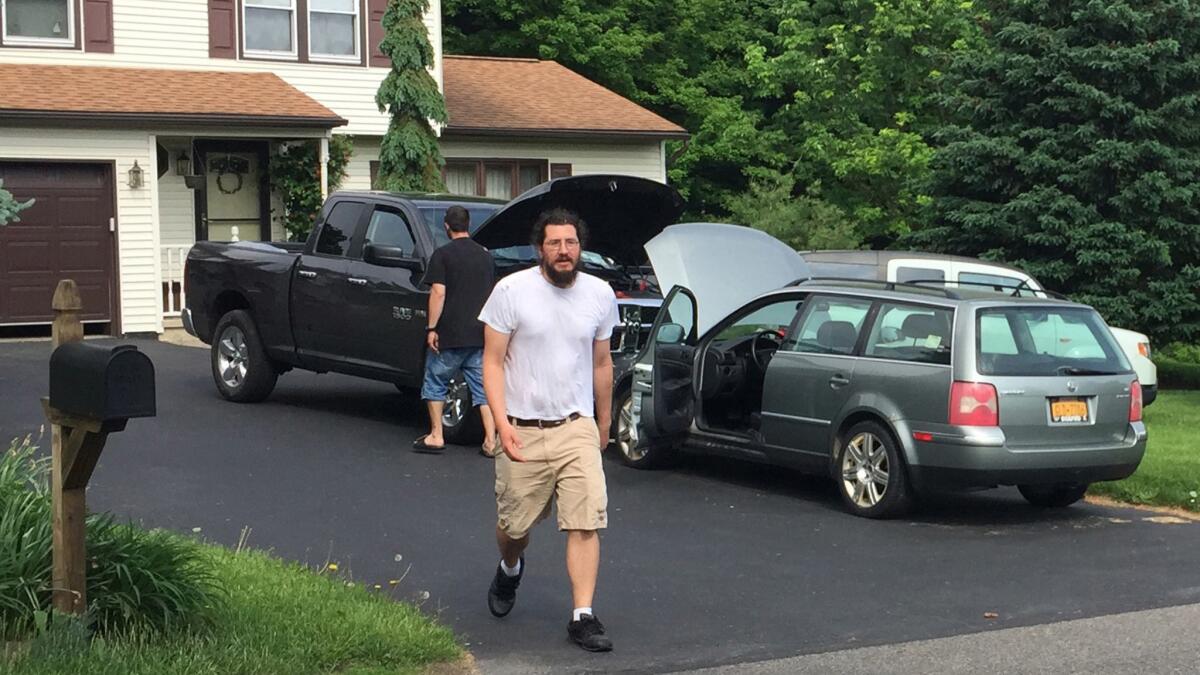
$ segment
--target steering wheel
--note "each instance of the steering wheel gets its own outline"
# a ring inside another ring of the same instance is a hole
[[[759,352],[770,350],[772,355],[781,345],[785,337],[784,331],[776,329],[766,329],[756,333],[751,343],[750,355],[753,362],[760,372],[765,372],[770,359]]]

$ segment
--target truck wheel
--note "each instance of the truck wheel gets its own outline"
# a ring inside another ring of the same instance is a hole
[[[478,409],[474,406],[469,388],[461,372],[454,375],[449,383],[442,418],[444,439],[446,443],[457,445],[480,445],[483,440],[483,427]]]
[[[211,362],[213,378],[219,392],[225,399],[236,402],[256,402],[264,400],[274,388],[278,375],[274,365],[266,353],[252,316],[246,310],[233,310],[224,315],[217,324],[211,348]]]
[[[1063,484],[1039,485],[1018,485],[1018,490],[1029,503],[1035,506],[1045,508],[1062,508],[1071,505],[1083,498],[1089,485],[1085,483],[1061,483]]]

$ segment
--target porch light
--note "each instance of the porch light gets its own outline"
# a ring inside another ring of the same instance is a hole
[[[137,189],[143,187],[144,183],[144,171],[138,164],[136,159],[133,165],[128,172],[128,186],[132,189]]]
[[[177,175],[184,176],[190,175],[192,163],[186,152],[181,152],[176,161],[176,171]]]

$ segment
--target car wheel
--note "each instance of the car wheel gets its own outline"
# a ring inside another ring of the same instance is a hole
[[[266,353],[252,316],[246,310],[233,310],[224,315],[219,321],[214,332],[215,338],[210,349],[212,374],[219,393],[228,400],[236,402],[256,402],[264,400],[272,392],[277,380],[278,372]]]
[[[468,385],[461,372],[454,375],[448,385],[442,417],[444,439],[448,443],[458,445],[477,445],[483,442],[483,431],[481,419],[477,408],[473,406],[473,402]]]
[[[628,466],[640,469],[650,469],[668,465],[678,454],[673,446],[653,443],[643,439],[640,444],[634,441],[634,423],[632,391],[628,388],[623,388],[615,397],[613,405],[613,422],[612,435],[621,461]]]
[[[1024,498],[1032,505],[1045,508],[1060,508],[1072,505],[1083,498],[1088,488],[1088,484],[1072,483],[1062,483],[1047,485],[1018,485],[1018,489]]]
[[[869,518],[888,518],[902,514],[911,504],[911,492],[905,469],[896,444],[888,431],[878,423],[868,421],[855,424],[840,440],[836,462],[839,493],[850,513]]]

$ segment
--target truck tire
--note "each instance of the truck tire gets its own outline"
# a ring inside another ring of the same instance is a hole
[[[472,446],[481,444],[483,440],[483,429],[479,411],[473,404],[473,400],[467,383],[462,373],[457,371],[449,383],[442,417],[444,441],[449,444]]]
[[[264,400],[272,391],[276,383],[278,372],[266,353],[252,316],[247,310],[234,310],[225,314],[217,323],[210,352],[213,378],[219,392],[225,399],[236,402],[258,402]]]

